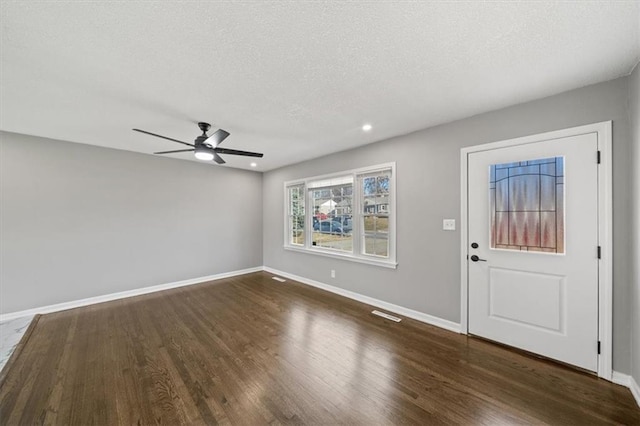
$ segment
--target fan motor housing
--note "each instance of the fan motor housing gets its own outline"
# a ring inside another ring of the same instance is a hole
[[[205,145],[204,142],[208,137],[205,135],[200,135],[202,136],[198,136],[195,140],[195,144],[196,146]]]

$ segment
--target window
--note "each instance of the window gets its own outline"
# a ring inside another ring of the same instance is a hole
[[[361,183],[361,201],[362,211],[360,216],[361,226],[361,235],[363,243],[361,247],[364,254],[384,257],[388,257],[389,249],[389,192],[390,170],[384,170],[370,174],[359,175]]]
[[[304,232],[305,224],[305,202],[304,185],[296,185],[288,188],[288,225],[289,231],[288,240],[291,245],[304,245],[305,241],[305,236]]]
[[[321,247],[347,252],[352,252],[353,248],[353,242],[352,229],[349,225],[352,216],[352,206],[353,184],[351,178],[343,178],[344,182],[321,188],[314,188],[310,190],[311,196],[311,204],[314,207],[312,237],[312,246]]]
[[[395,164],[391,163],[383,165],[348,171],[331,175],[309,178],[285,183],[286,207],[285,248],[299,251],[395,268],[395,235],[394,172]]]

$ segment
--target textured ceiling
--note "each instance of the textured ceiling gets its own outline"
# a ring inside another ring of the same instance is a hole
[[[134,127],[190,142],[200,133],[194,123],[205,120],[230,132],[222,147],[265,152],[256,169],[263,171],[491,110],[626,75],[640,59],[640,3],[636,1],[534,2],[495,2],[315,1],[279,2],[69,1],[1,1],[0,129],[8,131],[148,153],[161,150],[181,149],[181,145],[133,132]],[[250,159],[225,155],[229,167],[249,168]],[[361,125],[368,122],[374,126],[372,132],[362,132]],[[193,159],[189,153],[175,158]]]

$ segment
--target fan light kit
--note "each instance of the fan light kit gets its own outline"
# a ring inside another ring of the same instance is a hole
[[[187,143],[182,141],[160,135],[139,129],[132,129],[135,131],[175,142],[192,147],[191,149],[176,150],[157,152],[153,154],[168,154],[186,152],[194,152],[196,159],[204,161],[214,161],[218,164],[225,164],[225,161],[217,154],[224,154],[245,156],[262,158],[264,154],[217,147],[231,134],[223,129],[219,129],[210,136],[207,135],[207,131],[211,128],[210,124],[203,122],[199,122],[198,126],[203,133],[201,136],[196,137],[194,144]]]
[[[212,153],[207,151],[208,150],[200,149],[196,149],[195,152],[195,157],[200,160],[206,161],[210,161],[213,160],[214,156]]]

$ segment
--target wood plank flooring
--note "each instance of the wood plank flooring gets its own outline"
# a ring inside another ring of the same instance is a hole
[[[13,361],[0,390],[0,423],[9,425],[44,424],[76,425],[227,424],[246,425],[283,424],[640,424],[640,411],[628,389],[573,370],[483,341],[450,332],[407,319],[398,324],[370,314],[372,307],[290,281],[281,284],[262,272],[41,316],[19,356]]]

